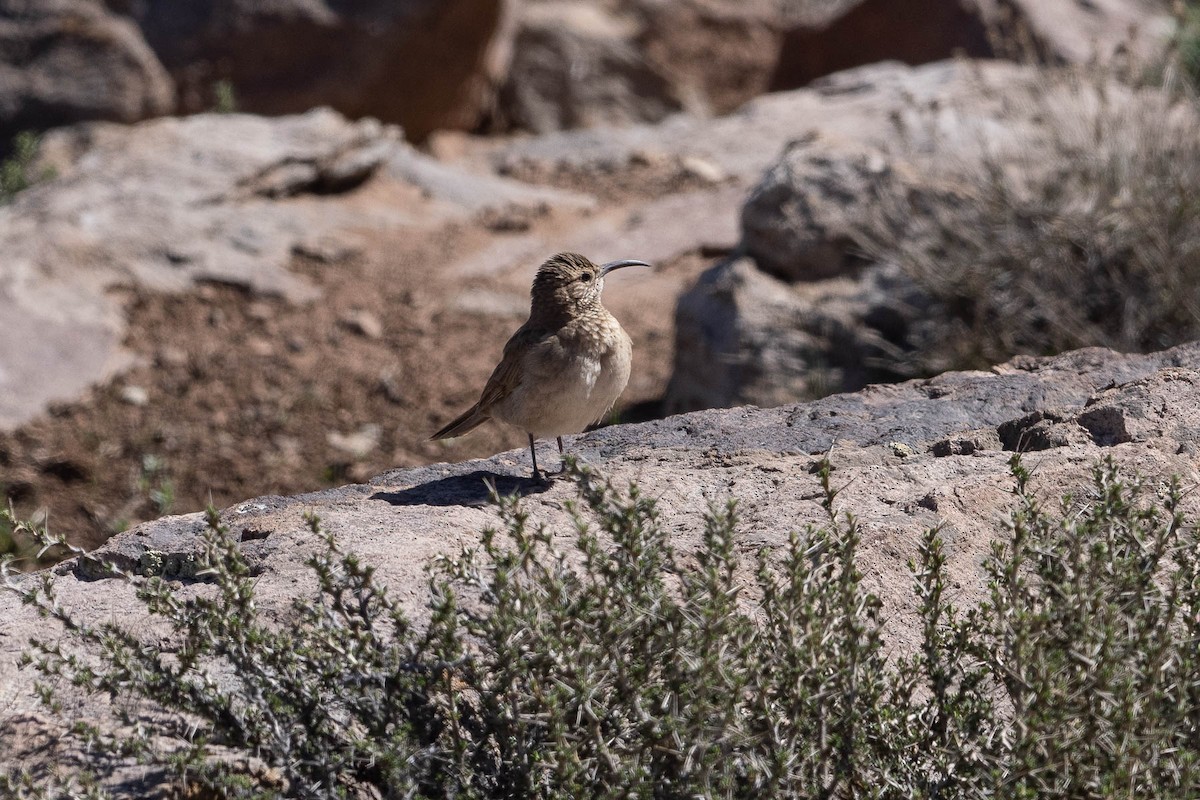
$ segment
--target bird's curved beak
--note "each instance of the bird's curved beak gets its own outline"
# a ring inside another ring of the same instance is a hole
[[[600,277],[603,277],[614,270],[626,267],[635,266],[651,267],[651,265],[643,261],[637,260],[619,260],[604,264],[601,268]]]

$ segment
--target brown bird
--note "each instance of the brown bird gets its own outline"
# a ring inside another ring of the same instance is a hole
[[[599,266],[576,253],[560,253],[547,260],[538,270],[531,289],[530,319],[507,341],[500,364],[495,368],[477,403],[432,436],[434,440],[462,436],[491,418],[510,424],[528,433],[534,479],[542,478],[537,466],[535,439],[556,437],[559,451],[563,453],[562,435],[581,432],[600,419],[612,408],[628,382],[631,366],[631,341],[616,319],[601,304],[605,276],[614,270],[630,266],[651,266],[638,260],[615,261]]]

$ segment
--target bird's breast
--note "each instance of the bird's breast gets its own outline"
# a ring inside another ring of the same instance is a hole
[[[601,420],[614,405],[627,384],[631,366],[631,343],[628,336],[610,315],[607,320],[582,320],[559,331],[552,346],[531,355],[525,373],[527,377],[507,401],[495,409],[495,416],[541,438],[580,432],[593,423]]]

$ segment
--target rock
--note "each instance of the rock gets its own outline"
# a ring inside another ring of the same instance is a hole
[[[575,210],[591,210],[595,205],[594,198],[582,192],[527,185],[519,181],[495,175],[487,164],[476,170],[467,170],[459,166],[445,164],[423,154],[411,147],[402,147],[392,155],[387,165],[389,177],[414,185],[432,200],[476,214],[492,209],[510,212],[514,209],[561,208]]]
[[[819,280],[851,273],[864,262],[864,255],[857,246],[861,239],[861,227],[868,208],[876,199],[878,182],[890,179],[891,161],[882,151],[868,147],[814,146],[816,135],[792,142],[779,161],[771,167],[747,200],[742,211],[743,244],[760,268],[786,280]]]
[[[930,300],[895,267],[877,266],[866,269],[859,278],[791,285],[757,269],[749,258],[730,259],[709,270],[680,298],[676,314],[676,362],[663,405],[671,412],[746,404],[772,406],[840,391],[853,391],[874,382],[890,382],[905,378],[906,357],[938,334],[937,320],[930,320]]]
[[[513,61],[500,98],[499,116],[502,124],[538,132],[581,127],[608,127],[658,121],[676,110],[702,116],[728,112],[766,90],[778,47],[779,11],[771,1],[682,0],[669,3],[646,0],[602,4],[581,0],[527,3],[520,11]]]
[[[360,309],[349,312],[341,317],[340,323],[353,332],[368,339],[378,339],[382,337],[384,332],[383,324],[376,315],[368,311]]]
[[[419,140],[436,128],[473,128],[480,122],[506,65],[511,44],[511,0],[366,0],[349,4],[284,0],[265,4],[257,0],[191,0],[183,6],[173,0],[146,0],[134,3],[111,0],[124,7],[142,29],[148,42],[178,82],[180,108],[191,113],[214,108],[214,87],[227,81],[239,110],[275,115],[303,112],[318,106],[330,106],[351,117],[371,116],[403,126],[409,139]]]
[[[296,255],[316,261],[323,264],[334,264],[346,261],[361,254],[363,248],[356,242],[336,235],[326,234],[321,236],[298,241],[293,245],[292,252]]]
[[[702,546],[701,516],[710,503],[737,498],[740,520],[735,545],[740,552],[781,551],[791,530],[827,520],[812,467],[828,452],[839,491],[835,510],[854,513],[862,536],[857,567],[882,603],[888,647],[908,654],[919,644],[921,619],[906,562],[915,558],[923,530],[938,526],[945,542],[947,599],[966,612],[987,597],[989,588],[981,565],[1013,504],[1009,457],[995,432],[1007,423],[1039,412],[1077,423],[1102,407],[1137,428],[1125,442],[1091,437],[1025,456],[1034,489],[1050,499],[1087,490],[1093,465],[1104,456],[1153,482],[1175,474],[1188,486],[1199,479],[1194,456],[1176,453],[1174,437],[1200,428],[1200,343],[1150,355],[1126,355],[1093,348],[1049,359],[1022,359],[990,372],[957,373],[779,408],[712,410],[642,424],[609,427],[568,439],[568,447],[621,488],[635,480],[644,496],[656,498],[660,521],[683,553]],[[340,547],[370,565],[410,618],[421,624],[428,619],[426,563],[434,556],[478,544],[481,529],[495,523],[495,511],[487,506],[488,480],[502,493],[521,492],[530,524],[567,537],[573,529],[567,506],[576,490],[565,480],[535,489],[527,478],[527,453],[520,449],[486,460],[394,470],[367,483],[295,497],[262,497],[227,508],[220,516],[237,536],[255,577],[255,602],[266,618],[285,626],[314,583],[306,560],[320,544],[306,528],[305,516],[315,513]],[[35,689],[36,671],[15,667],[29,636],[59,637],[48,621],[6,591],[0,602],[0,766],[36,767],[45,758],[73,764],[63,753],[27,751],[30,718],[41,719],[47,742],[78,717],[108,725],[109,699],[80,697],[64,685],[57,690],[69,713],[60,718],[42,714]],[[60,604],[85,623],[113,621],[153,642],[164,634],[135,597],[135,586],[110,578],[88,558],[63,563],[48,575]],[[175,578],[195,576],[203,518],[194,514],[157,520],[114,537],[98,554],[129,570]],[[180,601],[206,595],[212,587],[191,579],[174,585]],[[974,442],[971,454],[929,452],[942,442]],[[1200,497],[1189,493],[1183,511],[1194,522]]]
[[[511,67],[500,96],[500,113],[506,126],[513,126],[537,133],[580,127],[607,127],[657,121],[684,107],[670,83],[644,60],[635,46],[636,23],[586,2],[536,3],[522,10]]]
[[[86,120],[133,122],[169,113],[174,105],[173,82],[135,26],[89,0],[1,0],[0,5],[0,140],[4,141],[22,130],[40,130]]]
[[[379,424],[369,423],[350,433],[341,433],[333,430],[327,434],[327,439],[331,445],[355,458],[361,458],[377,448],[381,437],[381,430]]]
[[[639,44],[649,62],[675,86],[688,111],[697,115],[724,115],[770,90],[771,77],[777,65],[782,39],[792,20],[791,3],[774,0],[683,0],[668,2],[660,0],[631,0],[632,9],[644,22]]]
[[[798,88],[833,73],[890,59],[917,66],[960,54],[976,58],[1034,59],[1043,63],[1085,64],[1130,51],[1141,59],[1159,58],[1169,43],[1173,28],[1169,3],[1156,0],[978,0],[910,0],[904,4],[884,0],[834,0],[830,2],[801,4],[783,19],[784,31],[777,64],[769,85],[772,90]]]
[[[1047,61],[1086,64],[1096,59],[1103,60],[1123,52],[1140,59],[1159,58],[1170,42],[1174,29],[1170,3],[1160,0],[992,0],[979,4],[987,21],[1028,36],[1036,53]]]
[[[926,108],[970,101],[978,111],[972,120],[961,120],[948,110],[938,117],[947,133],[965,141],[977,136],[979,120],[988,119],[988,135],[998,139],[1005,134],[1003,126],[996,123],[1006,112],[1000,99],[1004,91],[1014,91],[1038,80],[1041,74],[1036,68],[1001,62],[945,61],[914,68],[893,62],[873,65],[831,76],[811,88],[765,95],[726,116],[710,120],[680,113],[656,125],[640,125],[601,131],[563,131],[533,138],[517,139],[493,149],[489,158],[498,171],[512,175],[563,172],[584,176],[618,170],[644,159],[646,153],[658,153],[660,160],[682,163],[693,158],[707,162],[734,184],[749,186],[759,181],[790,143],[816,136],[823,144],[882,150],[897,137],[897,120],[915,128]]]
[[[122,388],[120,395],[122,401],[130,405],[141,407],[146,405],[149,401],[149,396],[147,390],[140,386],[130,385]]]
[[[834,0],[821,3],[800,3],[788,22],[770,84],[773,90],[798,88],[830,74],[876,62],[897,61],[915,65],[946,59],[958,53],[977,58],[996,56],[989,38],[986,21],[975,4],[954,0],[909,0],[903,4],[887,0]],[[1042,0],[1054,4],[1060,0]]]

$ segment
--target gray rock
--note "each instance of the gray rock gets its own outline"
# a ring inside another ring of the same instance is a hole
[[[684,106],[668,81],[645,61],[635,47],[636,21],[607,12],[588,2],[563,3],[538,3],[522,10],[510,69],[500,96],[500,112],[505,124],[538,133],[571,128],[619,126],[639,122],[655,122]]]
[[[609,4],[584,0],[529,2],[520,9],[514,57],[499,101],[500,123],[539,132],[580,127],[608,127],[660,120],[675,110],[699,116],[727,113],[766,90],[775,65],[786,14],[775,0],[626,0]]]
[[[565,131],[527,139],[518,139],[494,149],[489,158],[499,171],[516,173],[528,167],[545,173],[559,168],[579,172],[614,170],[645,159],[648,154],[681,162],[696,157],[710,164],[735,183],[749,185],[758,181],[790,143],[817,134],[822,142],[881,148],[896,137],[896,119],[915,123],[930,104],[947,105],[957,98],[969,98],[980,108],[996,108],[989,118],[996,129],[988,134],[1001,137],[1005,127],[994,122],[1003,111],[995,91],[1026,84],[1039,76],[1037,69],[1000,62],[971,63],[948,60],[915,68],[892,62],[873,65],[837,74],[810,88],[762,96],[724,118],[709,119],[678,113],[657,125],[636,125],[620,129]],[[947,111],[940,120],[949,131],[966,137],[969,131]]]
[[[1140,59],[1159,58],[1170,42],[1174,29],[1170,3],[1162,0],[1033,0],[988,0],[979,4],[985,19],[1003,27],[1016,28],[1030,39],[1035,51],[1048,61],[1087,64],[1095,59],[1104,60],[1123,52]]]
[[[760,268],[786,280],[819,280],[849,274],[864,263],[864,254],[858,244],[861,240],[861,225],[867,209],[876,199],[878,183],[892,180],[890,159],[883,151],[868,147],[853,148],[817,145],[815,135],[791,143],[779,161],[771,167],[747,200],[742,211],[743,244]]]
[[[172,80],[133,24],[86,0],[1,0],[0,5],[0,141],[26,129],[40,130],[87,120],[134,122],[170,112],[175,105]]]
[[[750,259],[729,260],[710,269],[680,299],[677,309],[675,366],[663,405],[672,412],[746,404],[772,406],[840,391],[854,391],[870,383],[895,381],[913,376],[905,356],[919,350],[939,334],[936,319],[931,320],[929,299],[895,267],[873,265],[856,277],[791,285],[759,270]]]

